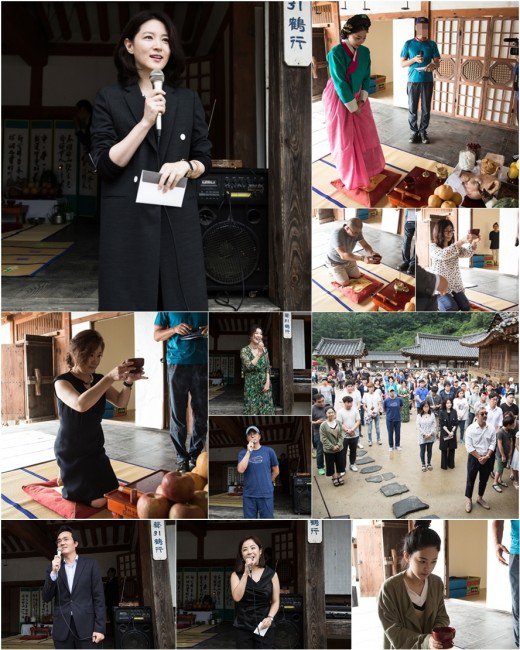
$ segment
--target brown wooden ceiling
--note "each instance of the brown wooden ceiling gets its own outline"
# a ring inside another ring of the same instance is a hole
[[[267,417],[257,416],[253,418],[247,417],[231,417],[219,416],[210,418],[209,436],[210,448],[238,447],[243,448],[246,444],[245,429],[252,424],[258,427],[262,433],[262,443],[267,445],[296,443],[302,435],[307,433],[308,418],[285,416],[287,417]]]
[[[137,528],[136,522],[125,521],[109,522],[101,521],[92,522],[84,521],[75,521],[70,524],[60,521],[25,521],[3,520],[1,529],[2,547],[2,557],[6,559],[14,558],[43,557],[50,559],[55,555],[56,549],[55,539],[61,525],[70,525],[72,529],[78,532],[80,537],[78,552],[88,553],[136,551],[137,542]]]
[[[201,38],[208,24],[223,20],[223,5],[229,3],[200,2],[196,1],[182,2],[23,2],[2,3],[2,54],[18,54],[30,65],[45,65],[50,54],[65,54],[110,56],[123,28],[131,16],[144,9],[152,9],[164,11],[171,17],[179,33],[187,56],[194,56],[201,45]],[[214,43],[206,43],[207,51]]]

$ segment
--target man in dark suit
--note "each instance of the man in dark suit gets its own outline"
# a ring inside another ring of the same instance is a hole
[[[438,311],[437,301],[437,297],[436,293],[443,295],[448,291],[448,285],[447,280],[442,276],[431,273],[427,271],[419,265],[417,265],[415,274],[416,276],[416,311]]]
[[[99,566],[94,560],[77,556],[78,538],[71,528],[63,525],[58,532],[57,543],[58,551],[47,572],[43,590],[43,598],[46,603],[54,598],[54,617],[52,634],[55,648],[69,649],[74,648],[95,648],[104,640],[105,626],[105,603],[103,586]]]

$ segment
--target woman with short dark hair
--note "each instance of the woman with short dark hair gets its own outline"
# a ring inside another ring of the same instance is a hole
[[[134,382],[142,378],[144,370],[136,368],[130,360],[124,361],[104,376],[95,372],[102,358],[105,345],[102,336],[94,330],[84,330],[71,339],[67,360],[70,370],[54,378],[54,389],[57,397],[60,425],[54,447],[56,458],[60,471],[60,482],[63,486],[62,495],[65,499],[86,504],[99,509],[106,505],[105,493],[117,489],[119,484],[104,448],[104,436],[101,424],[107,400],[121,409],[128,405]],[[124,385],[119,392],[112,384],[122,380]]]
[[[114,59],[118,72],[118,83],[100,90],[95,102],[91,132],[91,158],[101,178],[101,221],[99,267],[99,308],[106,310],[162,310],[207,311],[208,306],[202,242],[194,180],[209,168],[211,146],[202,105],[195,91],[178,86],[185,66],[180,39],[168,15],[161,11],[145,10],[133,17],[124,28],[116,48]],[[159,172],[160,178],[157,188],[157,200],[186,177],[188,181],[181,208],[151,203],[135,203],[142,171]],[[163,71],[164,88],[153,88],[150,78],[152,71]],[[162,130],[155,128],[159,115],[162,121]]]

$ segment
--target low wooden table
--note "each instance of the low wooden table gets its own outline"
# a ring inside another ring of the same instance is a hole
[[[407,189],[403,178],[387,195],[389,201],[392,206],[396,208],[419,208],[428,206],[428,197],[434,193],[434,191],[439,184],[438,179],[435,172],[418,167],[414,167],[407,175],[413,178],[415,182],[413,186]],[[398,191],[401,190],[420,197],[419,201],[406,194],[402,194]],[[428,176],[422,174],[427,172]]]
[[[415,295],[415,287],[412,285],[396,278],[382,289],[375,294],[372,298],[377,307],[390,312],[404,311],[405,306]],[[408,288],[408,292],[395,291],[395,282],[401,282]]]
[[[161,483],[164,476],[169,471],[165,470],[159,470],[144,477],[110,492],[104,495],[107,499],[107,508],[112,514],[112,518],[138,518],[137,513],[137,501],[141,495],[150,492],[155,493],[156,489]]]

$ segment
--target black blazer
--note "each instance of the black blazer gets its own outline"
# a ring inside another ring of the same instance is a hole
[[[436,275],[427,271],[420,266],[416,264],[416,292],[417,296],[416,301],[416,311],[438,311],[437,298],[434,294],[436,282]]]
[[[439,450],[450,449],[457,449],[457,438],[458,420],[457,413],[453,407],[448,414],[447,410],[441,409],[439,413],[439,437],[440,435],[439,446]],[[445,441],[444,437],[448,435],[444,429],[445,425],[449,431],[455,426],[454,437]]]
[[[68,637],[71,618],[73,616],[79,638],[91,637],[93,632],[99,632],[105,635],[105,602],[103,584],[97,561],[79,556],[74,578],[72,592],[69,591],[68,583],[63,560],[56,582],[50,578],[51,566],[47,569],[43,592],[43,601],[48,602],[54,599],[54,616],[52,637],[58,641],[63,641]]]
[[[108,154],[109,149],[124,138],[142,118],[144,111],[144,99],[137,84],[126,87],[116,84],[102,89],[96,97],[93,113],[91,132],[91,158],[101,179],[101,217],[99,271],[99,308],[105,310],[142,310],[155,311],[158,307],[161,238],[168,242],[168,254],[163,256],[162,264],[171,264],[168,276],[178,278],[178,287],[174,289],[162,287],[164,310],[207,311],[208,306],[201,232],[197,206],[195,181],[189,179],[182,208],[174,208],[135,203],[141,170],[158,171],[164,163],[195,159],[210,167],[211,144],[207,137],[208,132],[203,107],[196,93],[189,89],[164,86],[166,94],[166,111],[162,118],[161,146],[157,145],[156,130],[153,126],[126,167],[120,167],[111,161]]]

